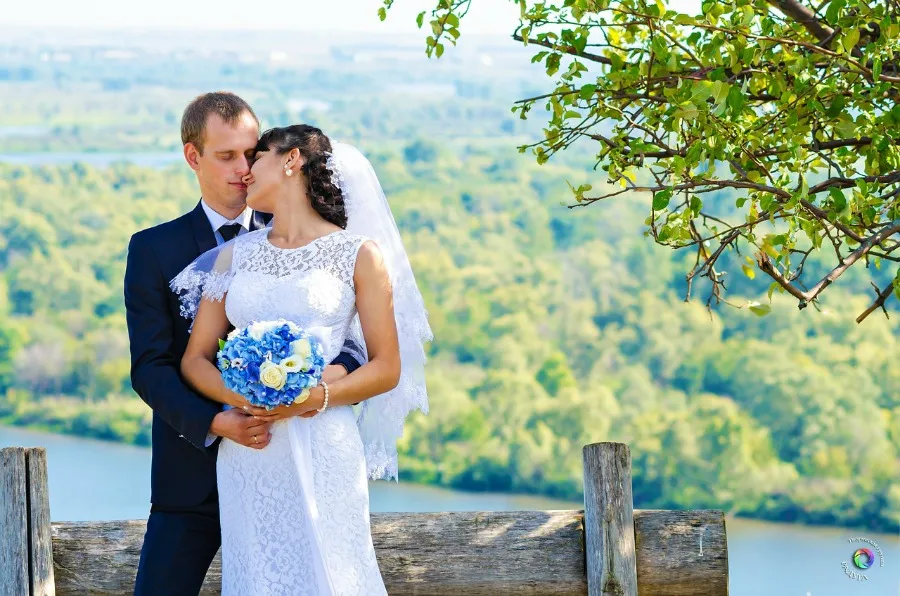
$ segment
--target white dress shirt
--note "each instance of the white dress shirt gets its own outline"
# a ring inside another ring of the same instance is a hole
[[[205,200],[201,199],[201,205],[209,221],[216,238],[217,244],[220,245],[224,243],[224,239],[218,231],[221,226],[231,224],[240,224],[243,228],[238,232],[238,236],[249,232],[253,214],[252,209],[248,206],[237,218],[230,220],[217,212],[208,205]]]

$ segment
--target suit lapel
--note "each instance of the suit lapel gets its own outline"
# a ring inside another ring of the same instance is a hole
[[[272,217],[270,214],[263,213],[261,212],[253,211],[253,215],[251,221],[250,228],[250,232],[265,228],[268,223]]]
[[[198,251],[198,256],[216,247],[217,243],[214,232],[204,211],[200,202],[190,214],[190,221]]]

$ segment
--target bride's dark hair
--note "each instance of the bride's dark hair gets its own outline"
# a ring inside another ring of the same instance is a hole
[[[287,154],[294,148],[298,149],[305,162],[301,169],[307,181],[308,186],[307,191],[312,207],[326,220],[342,228],[347,227],[347,217],[342,190],[331,182],[332,174],[326,163],[332,148],[331,142],[321,129],[308,125],[292,125],[292,126],[270,129],[263,133],[256,146],[257,151],[273,151],[281,155]]]

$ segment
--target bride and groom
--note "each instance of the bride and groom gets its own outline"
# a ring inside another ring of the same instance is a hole
[[[427,411],[423,344],[432,337],[419,292],[391,212],[371,165],[355,147],[332,142],[321,130],[304,124],[273,129],[259,137],[259,123],[250,106],[232,93],[212,93],[198,97],[186,108],[181,125],[186,160],[197,176],[203,198],[192,212],[131,237],[124,283],[134,389],[153,410],[151,506],[135,587],[135,594],[198,594],[211,561],[222,544],[223,594],[344,595],[386,594],[370,535],[367,479],[397,478],[397,445],[407,413],[417,408]],[[268,410],[256,408],[226,387],[214,362],[219,340],[233,327],[283,318],[315,332],[325,348],[327,365],[321,382],[302,403]]]

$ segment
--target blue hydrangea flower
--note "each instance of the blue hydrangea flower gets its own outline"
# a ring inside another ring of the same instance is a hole
[[[221,342],[217,357],[218,366],[227,388],[245,397],[252,405],[272,409],[280,405],[290,405],[307,389],[318,386],[325,368],[324,349],[320,341],[295,324],[285,320],[255,322],[242,329],[232,332],[225,341]]]

